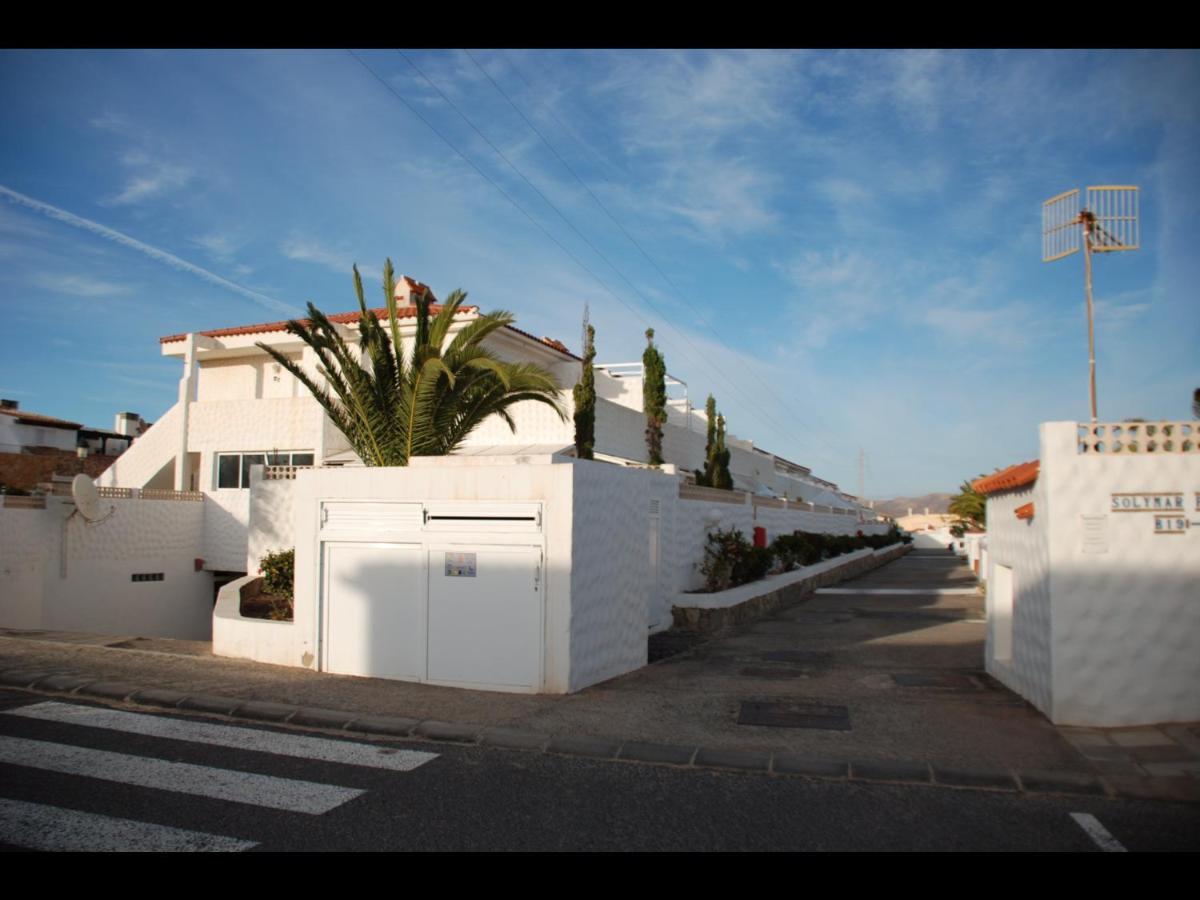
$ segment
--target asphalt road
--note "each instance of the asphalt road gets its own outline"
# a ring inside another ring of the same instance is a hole
[[[1098,797],[1030,795],[978,790],[853,783],[615,762],[426,742],[365,742],[292,729],[246,726],[198,716],[147,714],[92,704],[66,703],[19,691],[0,691],[0,845],[3,849],[416,850],[1027,850],[1200,850],[1200,806]]]

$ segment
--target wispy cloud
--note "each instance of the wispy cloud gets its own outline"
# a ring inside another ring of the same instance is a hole
[[[242,286],[168,252],[147,244],[116,230],[17,192],[0,184],[0,194],[13,202],[73,227],[81,229],[118,244],[180,271],[186,272],[253,301],[263,307],[289,315],[295,315],[298,311],[296,307]]]
[[[153,159],[141,151],[133,151],[122,158],[123,164],[135,170],[134,174],[128,179],[123,189],[115,196],[104,201],[107,205],[132,205],[167,194],[185,187],[197,175],[191,167],[162,160]]]
[[[38,286],[48,291],[69,294],[75,296],[88,298],[99,297],[107,297],[128,292],[128,286],[75,275],[54,275],[44,274],[39,276],[34,280]]]
[[[280,246],[280,250],[287,259],[319,265],[341,274],[348,274],[357,262],[360,272],[371,272],[382,268],[369,261],[365,264],[356,259],[353,251],[343,246],[332,246],[310,236],[294,235],[284,241]]]

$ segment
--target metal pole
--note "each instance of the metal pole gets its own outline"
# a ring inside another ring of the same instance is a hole
[[[1085,284],[1088,322],[1091,423],[1095,426],[1097,418],[1096,366],[1094,332],[1094,311],[1092,287],[1092,235],[1095,223],[1095,215],[1085,209],[1081,214],[1084,228]]]

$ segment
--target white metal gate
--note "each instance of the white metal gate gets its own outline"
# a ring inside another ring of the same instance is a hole
[[[372,501],[325,501],[321,508],[321,626],[322,669],[337,673],[534,692],[542,686],[544,643],[544,554],[540,503],[395,503]]]

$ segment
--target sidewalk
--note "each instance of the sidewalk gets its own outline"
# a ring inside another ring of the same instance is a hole
[[[1137,729],[1061,729],[982,672],[983,602],[964,563],[942,551],[915,551],[894,563],[790,605],[755,623],[739,626],[640,670],[570,696],[546,696],[472,691],[335,675],[212,657],[208,643],[115,636],[0,630],[0,685],[152,707],[176,707],[220,715],[385,737],[403,736],[680,765],[710,766],[816,777],[913,782],[1002,790],[1059,791],[1200,801],[1200,724]]]

